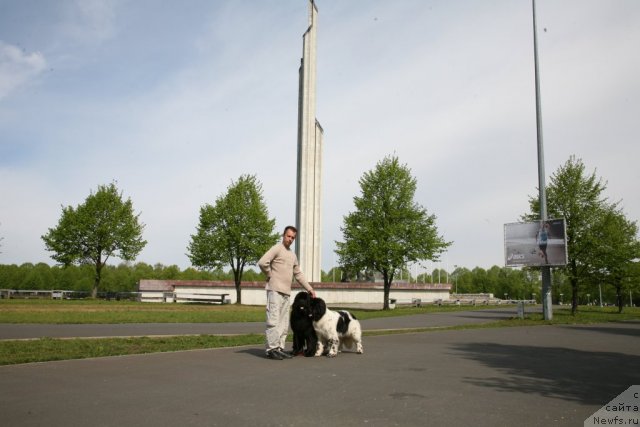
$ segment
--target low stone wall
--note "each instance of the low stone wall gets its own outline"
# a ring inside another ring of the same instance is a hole
[[[227,281],[189,281],[167,280],[141,280],[139,284],[140,300],[146,302],[166,302],[181,301],[180,295],[193,294],[205,295],[222,294],[228,294],[228,302],[233,303],[237,302],[237,297],[234,283]],[[379,283],[323,283],[311,283],[318,297],[323,298],[328,304],[360,304],[383,303],[383,285]],[[419,299],[423,304],[440,300],[449,300],[450,284],[415,284],[399,283],[392,285],[389,298],[395,300],[397,304],[409,304],[413,301]],[[265,283],[261,282],[242,282],[242,303],[248,305],[266,305]],[[292,295],[305,289],[295,284],[292,289]]]

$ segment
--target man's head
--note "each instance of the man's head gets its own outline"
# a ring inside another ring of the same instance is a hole
[[[289,249],[291,245],[294,241],[297,235],[297,229],[293,226],[287,226],[284,231],[283,233],[283,237],[282,242],[284,246],[288,249]]]

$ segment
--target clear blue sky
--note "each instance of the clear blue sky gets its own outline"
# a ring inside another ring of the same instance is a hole
[[[262,183],[269,211],[280,229],[295,220],[295,195],[298,69],[308,17],[306,0],[224,1],[79,0],[73,1],[0,0],[0,235],[3,239],[0,263],[53,262],[39,237],[58,223],[62,205],[78,205],[101,184],[115,182],[141,215],[148,244],[137,261],[187,267],[186,246],[196,227],[200,205],[214,202],[240,174],[255,174]],[[528,196],[538,194],[532,22],[531,1],[318,0],[318,118],[325,131],[323,195],[323,270],[334,265],[334,240],[341,240],[340,226],[359,192],[358,179],[386,155],[396,154],[418,180],[416,200],[437,217],[439,232],[454,244],[442,259],[442,268],[504,265],[503,224],[517,221],[528,209]],[[636,0],[537,0],[544,141],[548,177],[573,154],[608,182],[607,196],[622,203],[629,219],[640,219],[640,201],[638,195],[640,144],[640,2]]]

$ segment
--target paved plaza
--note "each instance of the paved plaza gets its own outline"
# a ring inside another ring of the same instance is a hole
[[[625,323],[572,326],[546,326],[451,330],[364,337],[365,355],[343,352],[336,359],[300,357],[282,361],[266,360],[262,346],[190,351],[28,364],[0,367],[0,397],[3,425],[12,426],[335,426],[456,426],[581,426],[586,418],[633,384],[640,384],[640,322]],[[514,314],[507,310],[422,315],[363,321],[364,330],[438,326],[482,322]],[[173,325],[173,332],[200,333],[201,325]],[[145,331],[143,325],[130,325],[131,336]],[[262,324],[245,324],[244,328],[262,330]],[[1,325],[0,338],[7,339],[7,325]],[[127,335],[124,326],[110,335]],[[227,325],[228,330],[242,329],[238,324]],[[107,328],[93,331],[106,336]],[[147,325],[152,334],[157,325]],[[159,335],[172,331],[157,329]]]

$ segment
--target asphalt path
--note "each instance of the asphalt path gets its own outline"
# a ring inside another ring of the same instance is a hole
[[[547,326],[445,330],[436,329],[454,321],[481,322],[515,314],[499,311],[435,314],[364,321],[364,329],[390,329],[434,326],[434,331],[364,337],[364,355],[346,351],[332,359],[323,357],[277,361],[265,359],[262,346],[201,350],[27,364],[0,367],[0,409],[2,425],[13,426],[311,426],[329,425],[352,426],[456,426],[582,426],[584,420],[633,384],[640,384],[640,322],[571,326]]]

